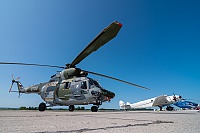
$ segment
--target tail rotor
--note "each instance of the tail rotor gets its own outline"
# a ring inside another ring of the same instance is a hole
[[[10,89],[9,88],[9,93],[12,92],[12,88],[14,83],[17,83],[15,82],[21,78],[19,77],[15,79],[14,78],[13,74],[12,76],[12,83]]]

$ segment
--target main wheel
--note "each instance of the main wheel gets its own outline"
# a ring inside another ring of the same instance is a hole
[[[91,109],[92,112],[97,112],[98,111],[98,107],[96,106],[92,106]]]
[[[165,109],[168,111],[172,111],[174,108],[170,106],[169,106]]]
[[[69,111],[72,112],[74,111],[74,105],[70,105],[69,107]]]
[[[162,111],[162,106],[157,106],[161,109],[159,110]]]
[[[38,109],[39,107],[39,111],[45,111],[46,107],[46,104],[44,103],[40,103]]]

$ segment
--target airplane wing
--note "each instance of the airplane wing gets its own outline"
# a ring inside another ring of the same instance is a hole
[[[160,96],[156,98],[152,106],[163,106],[171,104],[171,102],[169,102],[166,98],[166,96]]]

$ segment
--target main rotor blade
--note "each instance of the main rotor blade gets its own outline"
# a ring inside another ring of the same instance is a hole
[[[100,76],[108,78],[119,81],[120,82],[121,82],[134,86],[147,90],[151,90],[150,89],[136,84],[129,82],[119,79],[109,76],[97,73],[83,70],[81,70],[87,72],[88,73]]]
[[[85,58],[93,52],[97,50],[102,46],[115,37],[118,33],[122,26],[122,24],[116,21],[115,21],[112,23],[101,32],[93,41],[89,43],[85,49],[77,56],[71,64],[70,67],[75,67],[75,65],[79,63]]]
[[[34,66],[47,67],[61,68],[65,68],[66,67],[57,66],[49,65],[35,64],[27,63],[13,62],[0,62],[0,64],[4,64],[13,65],[21,65]]]

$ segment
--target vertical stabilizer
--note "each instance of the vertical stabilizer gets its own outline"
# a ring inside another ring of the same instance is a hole
[[[121,99],[119,102],[120,109],[124,109],[125,108],[125,104]]]

